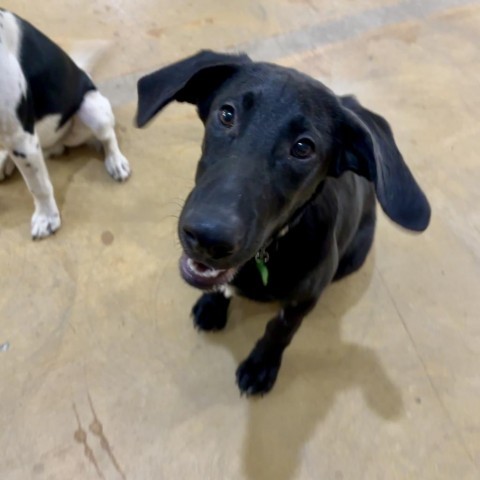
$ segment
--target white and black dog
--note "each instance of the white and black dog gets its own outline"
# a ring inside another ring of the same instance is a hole
[[[114,116],[109,101],[99,93],[89,76],[58,46],[28,22],[0,8],[0,144],[5,149],[0,151],[0,180],[11,174],[16,166],[23,176],[34,199],[35,209],[32,219],[31,230],[33,239],[39,239],[50,235],[60,227],[61,222],[44,158],[56,154],[61,154],[65,147],[78,146],[95,137],[104,146],[106,171],[117,181],[125,181],[130,175],[130,165],[120,151],[114,130]]]

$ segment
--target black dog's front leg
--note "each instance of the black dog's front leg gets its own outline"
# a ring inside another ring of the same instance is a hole
[[[224,328],[227,322],[228,307],[231,299],[226,297],[223,293],[215,292],[213,293],[206,293],[201,296],[192,309],[192,313],[194,325],[198,330],[211,331],[220,330]]]
[[[279,315],[270,321],[267,326],[264,336],[258,341],[250,354],[239,366],[236,373],[237,383],[241,392],[250,395],[262,395],[270,391],[274,384],[281,364],[283,352],[290,342],[301,324],[303,319],[314,306],[317,300],[312,300],[293,305],[287,306],[280,311]]]

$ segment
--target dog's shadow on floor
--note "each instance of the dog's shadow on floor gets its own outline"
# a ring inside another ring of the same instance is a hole
[[[308,316],[293,343],[291,348],[287,349],[277,382],[272,392],[263,398],[244,400],[249,403],[248,422],[243,451],[244,476],[250,480],[293,480],[301,462],[305,462],[305,445],[316,430],[320,422],[324,422],[339,395],[348,390],[359,389],[365,401],[342,414],[335,414],[350,421],[338,423],[338,436],[349,426],[355,411],[361,412],[365,405],[381,418],[387,421],[400,417],[403,411],[401,391],[394,385],[383,368],[380,360],[372,349],[354,343],[344,342],[341,337],[341,319],[362,297],[371,281],[373,273],[373,258],[372,254],[360,272],[328,288],[314,311]],[[265,327],[265,322],[257,322],[259,314],[266,321],[276,313],[276,306],[261,305],[240,300],[233,308],[231,322],[223,334],[206,336],[211,342],[229,348],[238,364],[246,357]],[[313,456],[323,455],[328,456],[328,452],[312,452]],[[302,330],[309,337],[301,339]],[[300,342],[300,348],[295,348],[295,340]],[[306,323],[314,323],[310,329]],[[244,351],[246,343],[251,345]],[[312,328],[317,331],[312,336]],[[334,310],[327,305],[335,306]]]

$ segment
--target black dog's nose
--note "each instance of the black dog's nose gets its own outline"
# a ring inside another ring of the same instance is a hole
[[[187,248],[194,252],[200,253],[208,256],[209,258],[217,260],[233,255],[239,248],[239,242],[242,232],[230,225],[223,224],[219,222],[208,221],[210,222],[190,223],[183,226],[184,239]]]

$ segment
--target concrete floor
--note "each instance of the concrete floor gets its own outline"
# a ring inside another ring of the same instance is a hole
[[[9,346],[0,352],[0,479],[5,480],[158,480],[164,479],[267,480],[480,479],[480,0],[334,0],[247,0],[242,2],[141,0],[42,0],[3,0],[2,5],[24,16],[61,43],[84,39],[114,39],[114,45],[94,76],[116,107],[120,142],[135,172],[128,184],[117,185],[108,177],[97,154],[86,149],[48,163],[64,225],[55,237],[35,244],[28,238],[32,202],[19,174],[0,186],[0,343]],[[253,57],[296,67],[321,79],[339,93],[354,92],[366,106],[383,114],[391,122],[403,154],[432,202],[433,216],[429,231],[419,236],[403,233],[381,215],[374,249],[362,271],[330,288],[301,329],[287,353],[275,390],[261,401],[240,398],[234,382],[234,370],[260,335],[274,308],[236,299],[227,331],[214,335],[198,334],[192,327],[188,311],[199,294],[181,281],[176,267],[180,252],[175,229],[181,202],[190,188],[203,130],[191,106],[172,105],[147,131],[132,128],[135,105],[134,83],[139,74],[204,48],[247,50]]]

